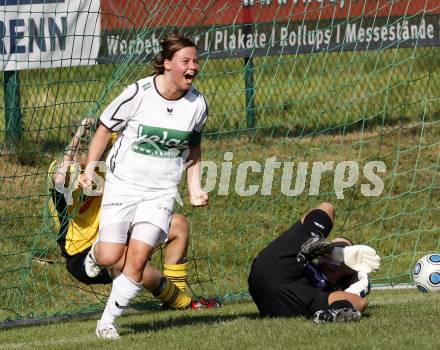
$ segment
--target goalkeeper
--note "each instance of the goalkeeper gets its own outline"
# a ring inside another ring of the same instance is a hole
[[[313,319],[317,323],[359,320],[368,303],[364,298],[368,293],[370,288],[368,273],[377,270],[380,264],[380,259],[373,248],[363,245],[354,245],[348,240],[344,238],[337,238],[330,242],[325,240],[333,227],[334,217],[334,207],[329,203],[323,203],[309,212],[284,233],[262,250],[253,263],[248,280],[250,293],[259,310],[261,316],[276,317],[296,317],[301,316]],[[317,264],[311,262],[319,257]]]
[[[72,139],[65,153],[61,162],[55,161],[50,166],[48,182],[51,194],[49,206],[59,232],[57,242],[66,261],[66,266],[69,273],[79,281],[86,284],[112,284],[113,276],[119,273],[120,268],[116,266],[108,270],[99,268],[89,262],[89,257],[92,245],[97,240],[102,196],[85,196],[78,187],[71,195],[72,202],[68,204],[63,193],[65,184],[71,184],[71,179],[77,172],[75,166],[83,167],[87,150],[85,141],[90,137],[90,130],[96,121],[92,119],[84,119]],[[186,308],[190,307],[194,309],[215,307],[219,306],[218,301],[207,299],[191,300],[186,291],[188,266],[186,259],[188,244],[189,229],[186,217],[180,214],[173,214],[170,229],[168,240],[165,247],[163,275],[149,264],[145,267],[144,277],[144,287],[164,302],[164,306],[175,309]]]

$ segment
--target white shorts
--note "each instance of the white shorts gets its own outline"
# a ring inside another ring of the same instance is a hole
[[[171,193],[155,194],[154,196],[143,193],[135,194],[121,193],[118,190],[106,185],[101,206],[101,213],[99,229],[99,241],[115,243],[125,243],[128,241],[130,228],[139,223],[149,223],[159,228],[164,232],[164,236],[158,244],[165,242],[167,240],[173,212],[175,194]],[[148,244],[148,239],[145,240]]]

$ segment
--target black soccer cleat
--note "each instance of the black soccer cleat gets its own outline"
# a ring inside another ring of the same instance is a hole
[[[356,321],[360,320],[362,316],[361,312],[358,311],[353,308],[349,307],[337,309],[320,310],[316,312],[313,317],[313,321],[316,323],[324,323],[345,322]]]

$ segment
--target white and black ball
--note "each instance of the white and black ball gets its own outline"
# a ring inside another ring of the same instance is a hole
[[[440,292],[440,252],[435,254],[429,254],[421,258],[415,265],[413,272],[413,277],[414,283],[419,290],[420,291],[425,293],[434,292]]]

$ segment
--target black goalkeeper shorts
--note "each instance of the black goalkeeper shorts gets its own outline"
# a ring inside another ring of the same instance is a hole
[[[328,308],[328,296],[330,292],[313,286],[304,273],[304,265],[297,262],[297,254],[302,243],[310,237],[310,230],[306,229],[299,220],[292,227],[269,244],[254,260],[248,280],[249,291],[260,312],[261,316],[278,317],[295,317],[300,316],[311,317],[316,311]]]
[[[108,284],[112,283],[112,279],[107,269],[105,267],[99,274],[99,275],[93,278],[89,277],[86,273],[84,265],[84,261],[87,255],[91,248],[89,248],[81,252],[71,256],[70,255],[66,256],[66,266],[71,275],[81,282],[88,285],[93,284]]]

